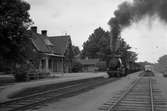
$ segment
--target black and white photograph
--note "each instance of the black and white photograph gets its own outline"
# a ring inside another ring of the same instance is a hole
[[[167,0],[0,0],[0,111],[167,111]]]

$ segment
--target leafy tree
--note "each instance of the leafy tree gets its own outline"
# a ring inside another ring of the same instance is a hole
[[[74,60],[72,64],[72,72],[81,72],[82,70],[82,64],[79,62],[75,60]]]
[[[112,54],[117,54],[122,55],[123,60],[127,63],[130,62],[135,62],[137,59],[137,54],[135,52],[131,51],[129,51],[131,48],[126,42],[124,39],[123,40],[119,34],[120,32],[120,28],[116,25],[118,24],[112,24],[113,27],[111,32],[106,32],[101,28],[100,27],[96,29],[95,30],[93,34],[91,34],[86,42],[84,42],[83,47],[82,54],[82,58],[88,57],[91,58],[100,58],[102,60],[108,61],[110,58]]]
[[[161,56],[158,60],[158,63],[154,65],[155,69],[160,72],[164,73],[167,72],[167,55],[165,55]]]
[[[123,63],[127,64],[131,63],[135,63],[137,59],[137,53],[129,50],[132,48],[125,42],[127,41],[124,41],[124,39],[120,37],[119,38],[118,40],[117,38],[117,46],[114,48],[117,50],[113,51],[112,49],[112,54],[121,55],[121,56]]]
[[[103,60],[104,60],[106,55],[108,55],[109,52],[110,54],[110,39],[109,32],[105,32],[101,27],[98,28],[93,31],[95,32],[91,34],[86,42],[85,41],[83,45],[82,56],[81,54],[82,58],[88,57],[91,58],[99,58]]]
[[[146,64],[147,65],[153,65],[153,64],[147,61],[143,61],[145,62],[138,62],[138,63],[141,67],[142,69],[143,67],[143,71]]]
[[[135,62],[137,59],[137,53],[132,51],[128,51],[129,55],[128,53],[128,56],[130,62]]]
[[[28,10],[30,9],[30,5],[26,2],[22,0],[0,0],[0,48],[1,52],[0,54],[0,58],[2,58],[3,62],[8,63],[23,62],[24,60],[24,44],[25,44],[27,39],[25,35],[27,29],[32,22],[29,16]]]
[[[81,52],[78,46],[76,46],[72,45],[72,47],[73,55],[76,56],[80,54]]]

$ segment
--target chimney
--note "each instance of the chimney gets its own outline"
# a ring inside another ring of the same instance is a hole
[[[37,26],[32,26],[31,29],[32,32],[37,33]]]
[[[41,34],[45,36],[47,36],[47,30],[41,30]]]

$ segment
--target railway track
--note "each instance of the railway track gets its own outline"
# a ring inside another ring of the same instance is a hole
[[[99,110],[108,111],[166,111],[167,109],[167,100],[162,97],[161,92],[157,86],[156,81],[156,80],[150,77],[142,77],[140,78],[134,82],[134,84],[129,87],[122,95],[122,93],[117,95],[107,102],[102,105],[99,109]]]
[[[97,87],[97,86],[106,84],[115,80],[116,79],[106,79],[98,80],[100,79],[95,79],[91,81],[85,81],[81,83],[74,84],[60,88],[43,92],[34,94],[28,96],[15,99],[2,103],[0,103],[0,111],[22,111],[30,109],[32,109],[37,106],[50,101],[52,100],[56,100],[67,96],[82,92],[86,90],[88,90],[92,88]]]

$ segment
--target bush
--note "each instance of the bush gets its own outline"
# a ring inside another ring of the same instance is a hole
[[[27,73],[23,72],[18,72],[14,74],[15,79],[17,82],[26,81],[26,77]]]
[[[98,62],[96,65],[96,66],[98,69],[98,71],[106,71],[107,68],[106,63],[105,61],[100,61],[102,62]]]
[[[25,69],[26,68],[21,67],[16,69],[15,68],[14,76],[16,81],[18,82],[22,81],[26,81],[26,77],[27,73]]]
[[[48,72],[39,72],[39,78],[42,78],[40,79],[45,78],[49,77],[50,73]]]
[[[16,68],[14,72],[14,76],[16,81],[18,82],[22,81],[26,81],[27,78],[27,74],[33,70],[34,70],[30,64],[20,64],[22,65],[18,65],[20,66]]]
[[[72,72],[81,72],[82,70],[82,64],[76,61],[73,61],[72,66]]]

